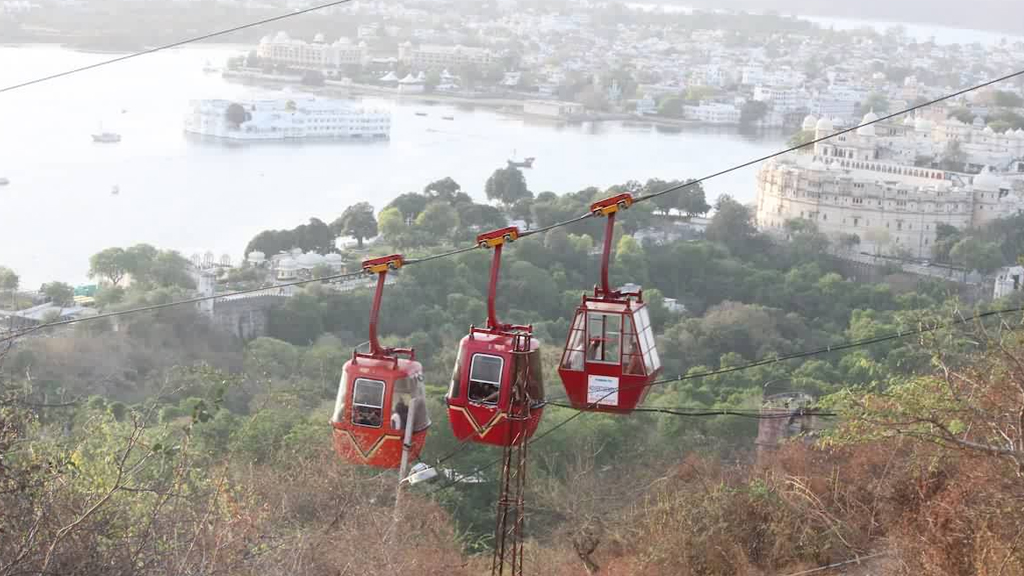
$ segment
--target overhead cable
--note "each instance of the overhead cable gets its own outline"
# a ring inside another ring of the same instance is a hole
[[[192,43],[198,42],[220,36],[301,15],[348,3],[353,0],[334,0],[334,1],[244,24],[192,37],[136,52],[80,67],[71,69],[0,88],[0,94],[18,89],[117,63]]]

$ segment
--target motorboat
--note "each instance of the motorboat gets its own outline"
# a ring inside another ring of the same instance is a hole
[[[121,141],[121,137],[118,133],[108,132],[104,131],[93,135],[92,136],[93,141],[99,143],[117,143]]]
[[[532,165],[535,159],[534,157],[528,157],[521,161],[513,160],[516,156],[515,150],[513,153],[513,159],[508,159],[507,162],[509,167],[514,168],[532,168]]]

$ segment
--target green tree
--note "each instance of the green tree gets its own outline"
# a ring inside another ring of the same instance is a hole
[[[251,118],[249,114],[242,105],[236,103],[232,103],[225,109],[225,119],[229,122],[237,129],[241,124]]]
[[[260,68],[260,58],[255,50],[250,50],[248,54],[246,55],[244,65],[250,68]]]
[[[710,211],[711,207],[706,200],[705,191],[701,183],[698,182],[694,183],[694,179],[689,179],[687,186],[680,191],[679,209],[690,216],[698,215],[703,215]]]
[[[668,97],[661,101],[658,106],[658,114],[667,117],[678,118],[683,116],[683,111],[684,101],[678,97]]]
[[[686,91],[684,95],[684,100],[689,103],[698,103],[714,96],[718,90],[713,87],[696,85],[698,86],[690,86]]]
[[[970,125],[973,121],[975,115],[969,108],[963,107],[957,107],[949,112],[947,116],[949,118],[955,118],[960,121]]]
[[[725,245],[734,255],[749,255],[753,247],[753,240],[757,235],[757,231],[752,222],[752,215],[749,209],[728,195],[723,194],[716,200],[715,212],[705,232],[707,239]]]
[[[463,202],[471,202],[472,200],[468,195],[463,192],[460,185],[450,177],[445,178],[432,182],[424,188],[423,195],[430,200],[440,200],[453,205]]]
[[[384,208],[396,208],[405,219],[414,219],[423,211],[430,200],[427,196],[413,192],[409,192],[401,195],[396,198]]]
[[[764,118],[768,111],[768,107],[765,102],[754,100],[749,100],[742,105],[740,112],[740,124],[744,126],[749,126],[758,122]]]
[[[157,286],[164,287],[179,287],[191,289],[195,287],[195,283],[188,271],[191,263],[176,251],[164,250],[159,253],[152,263],[146,280]]]
[[[61,307],[68,307],[73,303],[74,289],[66,283],[54,281],[43,285],[40,291],[55,305]]]
[[[331,229],[337,236],[344,235],[354,237],[357,241],[358,247],[362,249],[364,239],[376,237],[378,233],[378,227],[374,212],[373,206],[366,202],[360,202],[345,209],[342,215],[331,224]]]
[[[18,288],[20,280],[18,275],[12,270],[6,267],[0,266],[0,290],[10,291],[12,309],[16,306],[15,301],[17,288]]]
[[[435,70],[430,70],[426,75],[424,83],[424,88],[426,92],[433,92],[441,82],[441,76],[439,71]]]
[[[955,139],[947,143],[941,156],[940,161],[940,167],[945,170],[963,171],[967,158],[966,152],[962,150],[961,143]]]
[[[507,220],[500,210],[492,206],[481,204],[469,203],[471,204],[458,204],[457,209],[461,226],[465,229],[477,232],[491,230],[503,227],[507,225]]]
[[[149,275],[153,263],[158,256],[160,251],[156,248],[148,244],[137,244],[126,249],[123,260],[127,271],[133,278],[141,280]]]
[[[416,218],[416,227],[435,237],[442,238],[450,237],[452,233],[459,225],[459,220],[458,215],[454,208],[445,202],[433,202],[427,206],[425,210]]]
[[[299,352],[294,345],[284,341],[269,337],[260,337],[249,343],[246,347],[248,353],[246,363],[250,372],[255,375],[272,377],[278,379],[288,378],[295,374],[298,368]]]
[[[864,115],[871,111],[873,111],[878,114],[882,114],[889,111],[889,103],[887,98],[884,94],[878,93],[870,93],[867,97],[860,105],[858,111],[858,115]]]
[[[1003,264],[1002,255],[997,245],[968,236],[957,242],[950,251],[951,259],[962,266],[967,270],[976,270],[982,274],[988,274],[1000,268]]]
[[[616,246],[612,270],[615,274],[615,280],[617,284],[622,284],[627,282],[645,285],[648,280],[647,258],[641,245],[636,239],[629,235],[623,235]]]
[[[404,217],[397,207],[389,207],[382,211],[378,216],[378,229],[386,241],[396,246],[400,244],[402,236],[407,232],[407,227]]]
[[[106,286],[101,288],[96,292],[95,299],[96,305],[102,308],[108,306],[122,302],[126,292],[124,288],[119,286]]]
[[[801,130],[794,134],[787,142],[787,147],[793,147],[804,146],[815,139],[815,133],[811,130]],[[811,148],[805,148],[808,150]]]
[[[90,262],[89,277],[92,278],[97,276],[108,279],[112,285],[117,286],[127,272],[131,263],[124,250],[118,247],[112,247],[95,254],[90,257]]]
[[[1007,108],[1017,108],[1024,107],[1024,98],[1017,94],[1012,92],[1000,90],[995,90],[992,94],[992,103],[996,106]]]
[[[533,197],[528,189],[525,178],[520,170],[514,167],[508,167],[495,170],[485,183],[485,192],[488,200],[497,200],[507,207],[511,206],[517,201]]]

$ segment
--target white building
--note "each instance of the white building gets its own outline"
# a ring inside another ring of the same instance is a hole
[[[769,105],[772,109],[782,112],[790,112],[807,108],[807,100],[804,93],[800,89],[795,87],[779,86],[768,86],[760,85],[755,87],[753,95],[753,100],[763,102]]]
[[[191,102],[191,110],[185,120],[185,132],[225,139],[249,141],[299,139],[353,139],[376,140],[389,138],[391,122],[390,111],[360,107],[342,101],[306,97],[290,99],[249,101],[201,100]]]
[[[398,58],[400,62],[421,68],[432,69],[437,69],[449,67],[457,67],[469,64],[480,66],[487,66],[493,63],[495,59],[491,51],[483,48],[475,48],[458,45],[454,46],[445,46],[426,44],[415,47],[408,41],[399,46]]]
[[[285,32],[279,32],[275,35],[263,37],[257,47],[257,54],[261,59],[300,68],[318,69],[334,69],[347,65],[366,65],[370,59],[369,50],[365,42],[353,43],[347,38],[342,38],[331,44],[324,43],[323,34],[318,34],[312,43],[290,38]]]
[[[813,154],[792,154],[763,164],[759,172],[756,222],[763,230],[784,233],[787,220],[804,219],[814,221],[821,231],[833,237],[853,233],[860,239],[860,250],[877,253],[908,252],[915,257],[930,258],[938,224],[947,224],[962,230],[985,225],[993,220],[1024,210],[1024,175],[1001,173],[987,167],[980,174],[972,175],[916,166],[902,161],[906,156],[897,148],[907,141],[905,126],[898,124],[878,124],[859,128],[856,132],[815,144]],[[829,120],[823,119],[815,123],[815,136],[819,138],[832,134],[835,130]],[[861,123],[876,120],[877,116],[870,112]],[[807,118],[805,127],[814,119]]]
[[[652,115],[657,113],[657,101],[649,95],[646,94],[636,102],[636,114],[641,116],[646,115]]]
[[[583,114],[585,109],[583,104],[572,102],[556,101],[534,100],[524,102],[524,113],[532,115],[554,118],[567,118]]]
[[[998,271],[995,282],[993,297],[997,299],[1008,296],[1015,292],[1020,291],[1024,285],[1024,266],[1014,266],[1002,268]]]
[[[715,124],[738,124],[740,119],[741,114],[740,109],[733,105],[720,103],[702,103],[698,106],[684,105],[684,117],[689,120],[697,121]]]

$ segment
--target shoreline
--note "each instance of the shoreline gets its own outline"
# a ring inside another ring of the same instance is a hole
[[[225,70],[221,75],[226,81],[247,84],[298,87],[313,94],[333,97],[350,98],[354,96],[376,96],[399,102],[423,102],[437,104],[449,104],[488,108],[506,116],[550,121],[556,123],[619,122],[637,124],[646,124],[656,128],[666,128],[682,130],[689,128],[715,128],[733,132],[740,132],[740,124],[723,124],[656,116],[643,116],[628,112],[610,113],[570,117],[556,117],[526,113],[522,106],[531,99],[503,96],[487,97],[474,97],[432,93],[402,93],[394,89],[363,84],[347,84],[327,79],[325,86],[307,86],[301,84],[301,77],[270,75],[261,73],[229,71]],[[786,132],[786,127],[755,127],[756,132]]]

